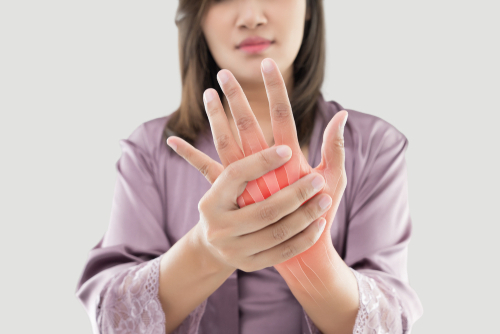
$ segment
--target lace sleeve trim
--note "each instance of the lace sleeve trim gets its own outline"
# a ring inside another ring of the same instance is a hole
[[[165,325],[166,319],[158,296],[160,263],[162,255],[152,260],[134,266],[118,274],[107,282],[100,294],[97,301],[97,324],[102,334],[165,334],[166,330]],[[199,326],[207,304],[206,298],[197,308],[193,310],[179,326],[171,334],[197,334]]]
[[[388,285],[376,275],[370,276],[363,274],[352,268],[350,268],[356,277],[358,284],[360,297],[359,302],[360,306],[353,331],[354,334],[400,333],[406,333],[407,323],[407,317],[402,307],[401,302],[394,287]]]
[[[396,291],[393,287],[388,287],[385,282],[376,276],[371,277],[363,274],[349,267],[357,279],[360,299],[359,300],[360,305],[353,330],[353,334],[404,333],[406,333],[407,323],[407,318],[402,307]],[[316,326],[304,310],[306,321],[311,334],[323,334]]]
[[[107,282],[101,292],[97,309],[97,324],[102,334],[121,334],[130,333],[165,334],[165,315],[161,306],[158,295],[158,285],[160,257],[147,261],[132,267],[118,274]]]

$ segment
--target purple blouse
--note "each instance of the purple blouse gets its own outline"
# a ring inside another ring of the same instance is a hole
[[[158,298],[159,263],[162,255],[199,221],[198,202],[211,186],[201,173],[168,147],[162,131],[170,115],[142,123],[128,138],[120,141],[122,154],[116,165],[118,174],[108,229],[99,243],[91,250],[76,289],[76,295],[81,301],[90,318],[94,333],[136,333],[165,334],[165,316]],[[360,305],[353,333],[410,333],[412,326],[423,314],[423,308],[418,296],[409,283],[407,268],[407,255],[412,226],[409,210],[407,173],[405,155],[408,139],[392,125],[378,117],[346,108],[349,114],[344,134],[345,150],[345,166],[348,182],[332,225],[331,234],[334,247],[353,272],[358,282]],[[307,334],[320,333],[274,267],[270,267],[248,273],[236,269],[227,280],[192,312],[173,333],[179,334],[236,334],[272,333]],[[334,101],[327,102],[320,96],[307,160],[312,167],[318,166],[321,158],[322,135],[330,119],[343,107]],[[194,146],[220,163],[209,126],[200,136]]]

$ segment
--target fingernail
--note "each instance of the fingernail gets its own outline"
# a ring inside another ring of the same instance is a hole
[[[226,83],[227,82],[229,78],[228,74],[224,71],[219,71],[219,73],[217,75],[218,80],[221,85]]]
[[[265,72],[271,72],[273,68],[273,64],[271,60],[269,59],[264,59],[262,63],[262,67]]]
[[[324,210],[330,205],[332,201],[330,197],[328,196],[324,196],[319,202],[319,206],[320,206],[322,210]]]
[[[312,185],[315,190],[319,190],[323,187],[324,183],[324,178],[318,175],[312,181]]]
[[[167,145],[169,145],[175,152],[177,148],[177,145],[174,143],[169,143],[167,140]]]
[[[276,150],[277,154],[281,157],[287,157],[291,155],[292,153],[291,149],[288,146],[284,145],[283,146],[279,146]]]
[[[326,221],[323,217],[319,219],[316,224],[317,224],[318,230],[320,232],[322,232],[326,224]]]
[[[210,103],[208,102],[212,101],[213,97],[213,92],[210,90],[206,90],[204,93],[205,103]]]

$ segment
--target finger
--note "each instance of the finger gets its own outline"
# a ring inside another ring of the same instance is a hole
[[[228,166],[214,184],[214,187],[221,188],[221,196],[227,196],[226,198],[232,205],[231,207],[237,208],[237,198],[242,194],[245,189],[250,187],[250,184],[263,175],[279,167],[288,161],[291,156],[291,149],[285,145],[269,148],[251,155],[233,163]],[[253,190],[254,193],[259,192],[258,188]]]
[[[303,231],[298,233],[291,238],[269,249],[260,252],[249,257],[248,267],[253,271],[276,265],[286,261],[307,250],[317,242],[323,231],[326,221],[323,217],[321,217],[306,227]]]
[[[343,130],[344,126],[347,121],[348,114],[347,111],[343,110],[334,115],[328,124],[324,132],[323,138],[323,142],[321,150],[321,162],[316,169],[320,169],[328,172],[343,171],[345,168],[345,158],[344,141]]]
[[[230,125],[219,97],[217,91],[213,89],[207,89],[204,93],[204,100],[206,112],[209,120],[216,149],[220,159],[224,168],[230,164],[244,157],[243,153],[235,140],[231,130]]]
[[[300,150],[295,123],[285,83],[277,65],[271,58],[267,58],[262,61],[261,68],[269,103],[274,137],[276,145],[288,145],[294,150]]]
[[[222,89],[226,97],[235,122],[243,149],[244,155],[248,156],[268,148],[267,142],[244,93],[240,85],[230,71],[224,69],[218,72],[217,78]]]
[[[200,171],[212,185],[223,171],[225,169],[221,164],[215,161],[204,153],[195,148],[191,145],[179,137],[172,136],[167,139],[167,144],[178,154],[187,161],[193,166]]]
[[[276,145],[286,145],[290,146],[293,152],[292,162],[276,171],[276,174],[280,180],[286,181],[285,184],[291,184],[300,178],[300,168],[296,168],[300,163],[300,157],[302,154],[299,143],[294,119],[285,83],[277,65],[271,58],[265,58],[261,64],[261,69],[269,102],[274,139]]]
[[[242,208],[236,212],[235,220],[242,220],[246,217],[253,217],[253,224],[240,224],[234,226],[234,235],[243,235],[255,232],[263,229],[271,225],[295,211],[302,205],[323,189],[325,182],[323,176],[317,173],[311,173],[298,180],[298,181],[274,194],[262,201]]]
[[[321,154],[322,158],[320,164],[313,170],[324,175],[326,182],[324,191],[332,196],[334,204],[325,217],[328,223],[327,228],[330,228],[347,184],[347,177],[345,169],[345,154],[343,134],[343,129],[348,116],[347,111],[343,110],[335,114],[325,130],[323,138],[323,144],[321,150]]]
[[[256,254],[262,251],[270,249],[290,239],[307,228],[312,223],[322,216],[330,207],[332,203],[331,197],[327,194],[320,194],[309,201],[304,205],[288,216],[271,225],[260,230],[240,237],[239,242],[246,251],[248,251],[248,256]]]

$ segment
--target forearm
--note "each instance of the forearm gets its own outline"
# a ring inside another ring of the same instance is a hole
[[[166,319],[166,333],[170,333],[181,324],[184,319],[198,306],[223,284],[234,270],[234,268],[223,265],[208,252],[198,240],[198,224],[187,233],[164,254],[160,265],[159,288],[159,297]]]
[[[315,245],[295,258],[278,265],[279,269],[292,292],[316,326],[323,334],[351,334],[358,313],[359,303],[358,287],[356,278],[331,244],[320,239]]]

